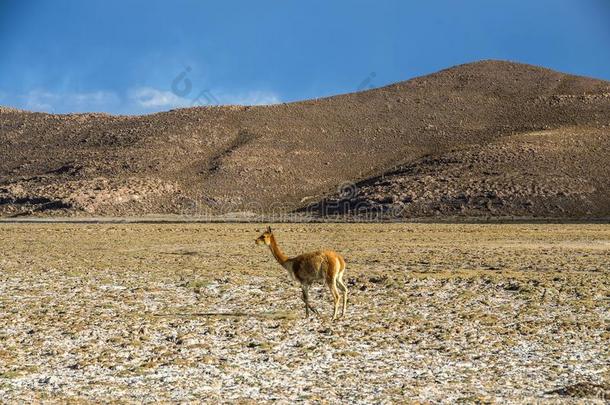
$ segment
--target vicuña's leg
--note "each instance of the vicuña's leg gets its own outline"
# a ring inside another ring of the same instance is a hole
[[[345,316],[346,309],[347,303],[347,297],[348,293],[347,288],[343,281],[342,276],[343,278],[343,272],[341,272],[338,277],[337,279],[337,283],[340,290],[342,291],[343,295],[343,302],[341,316]]]
[[[328,285],[333,297],[334,307],[333,315],[332,320],[336,320],[338,311],[339,303],[339,294],[336,283],[336,278],[332,278],[328,283]]]
[[[309,285],[301,285],[302,291],[303,300],[305,304],[306,312],[306,316],[308,319],[309,315],[309,310],[311,310],[314,314],[318,315],[318,311],[309,303]]]
[[[308,287],[304,285],[301,285],[302,291],[302,298],[305,304],[306,316],[307,319],[309,316],[309,309],[310,307],[309,302]]]

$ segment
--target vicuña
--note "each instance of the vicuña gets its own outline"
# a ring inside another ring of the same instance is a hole
[[[287,270],[291,278],[299,282],[302,290],[302,298],[305,304],[306,317],[309,317],[309,310],[317,314],[319,312],[309,304],[309,287],[316,281],[323,280],[330,290],[332,294],[334,302],[334,310],[332,320],[337,319],[338,310],[340,301],[340,289],[343,295],[341,316],[345,315],[347,303],[347,288],[343,280],[343,275],[345,271],[346,265],[342,256],[335,252],[330,250],[324,250],[307,253],[291,258],[284,254],[279,247],[270,226],[255,241],[257,245],[264,244],[269,247],[273,255],[280,265]]]

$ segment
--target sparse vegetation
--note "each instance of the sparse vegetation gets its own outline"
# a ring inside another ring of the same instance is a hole
[[[323,285],[311,290],[323,316],[305,319],[297,288],[268,253],[255,248],[256,226],[249,224],[28,224],[0,224],[0,397],[5,401],[146,401],[295,400],[368,403],[385,399],[392,402],[416,401],[529,402],[543,400],[603,403],[609,396],[610,230],[608,225],[304,224],[275,224],[287,254],[330,245],[346,257],[351,304],[346,318],[330,323],[331,299]]]

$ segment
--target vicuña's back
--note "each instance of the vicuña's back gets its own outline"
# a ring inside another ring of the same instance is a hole
[[[344,316],[347,303],[347,288],[343,281],[343,276],[346,266],[343,257],[337,253],[331,250],[324,250],[306,253],[290,258],[283,253],[279,247],[270,227],[264,233],[256,239],[256,244],[264,244],[268,246],[276,259],[288,272],[291,277],[300,283],[306,310],[306,315],[308,318],[310,308],[315,314],[318,311],[310,305],[308,292],[310,287],[313,282],[321,280],[328,286],[333,296],[334,304],[333,320],[337,318],[340,296],[339,289],[343,294],[343,302],[341,316]]]

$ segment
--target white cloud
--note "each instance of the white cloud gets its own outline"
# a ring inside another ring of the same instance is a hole
[[[232,94],[230,93],[220,93],[217,97],[221,104],[238,105],[265,105],[282,103],[278,95],[272,92],[264,91],[250,91],[245,93]]]
[[[46,91],[38,89],[39,90],[32,90],[25,94],[18,96],[23,102],[23,107],[29,110],[51,112],[57,111],[62,112],[72,111],[76,112],[87,111],[96,111],[117,103],[121,100],[115,93],[106,91],[99,91],[79,93],[58,93]]]
[[[58,95],[52,93],[39,90],[33,90],[20,97],[25,100],[25,108],[29,110],[40,111],[52,111],[53,109],[51,102],[59,99]]]
[[[183,97],[177,95],[170,91],[161,90],[150,87],[137,87],[128,91],[125,96],[120,96],[116,93],[102,90],[89,92],[70,92],[50,91],[42,89],[35,89],[23,94],[12,97],[14,107],[35,111],[54,113],[81,112],[106,112],[136,114],[148,113],[178,108],[215,105],[265,105],[281,103],[280,97],[274,92],[258,90],[242,92],[232,92],[209,90],[195,90]],[[10,99],[9,95],[0,91],[0,100],[6,100]]]
[[[141,107],[154,109],[163,108],[167,108],[186,107],[190,105],[190,101],[186,98],[180,97],[169,91],[164,91],[148,87],[135,88],[129,92],[129,98]]]
[[[150,109],[166,109],[197,106],[216,105],[261,105],[276,104],[281,102],[280,98],[274,93],[265,91],[252,91],[241,93],[218,92],[211,90],[192,91],[188,96],[181,97],[170,91],[165,91],[156,89],[149,87],[142,87],[133,89],[129,93],[129,98],[141,108]]]
[[[95,91],[97,92],[85,93],[79,93],[69,94],[69,100],[75,103],[79,104],[105,104],[111,102],[117,101],[119,98],[115,93],[103,91]]]

